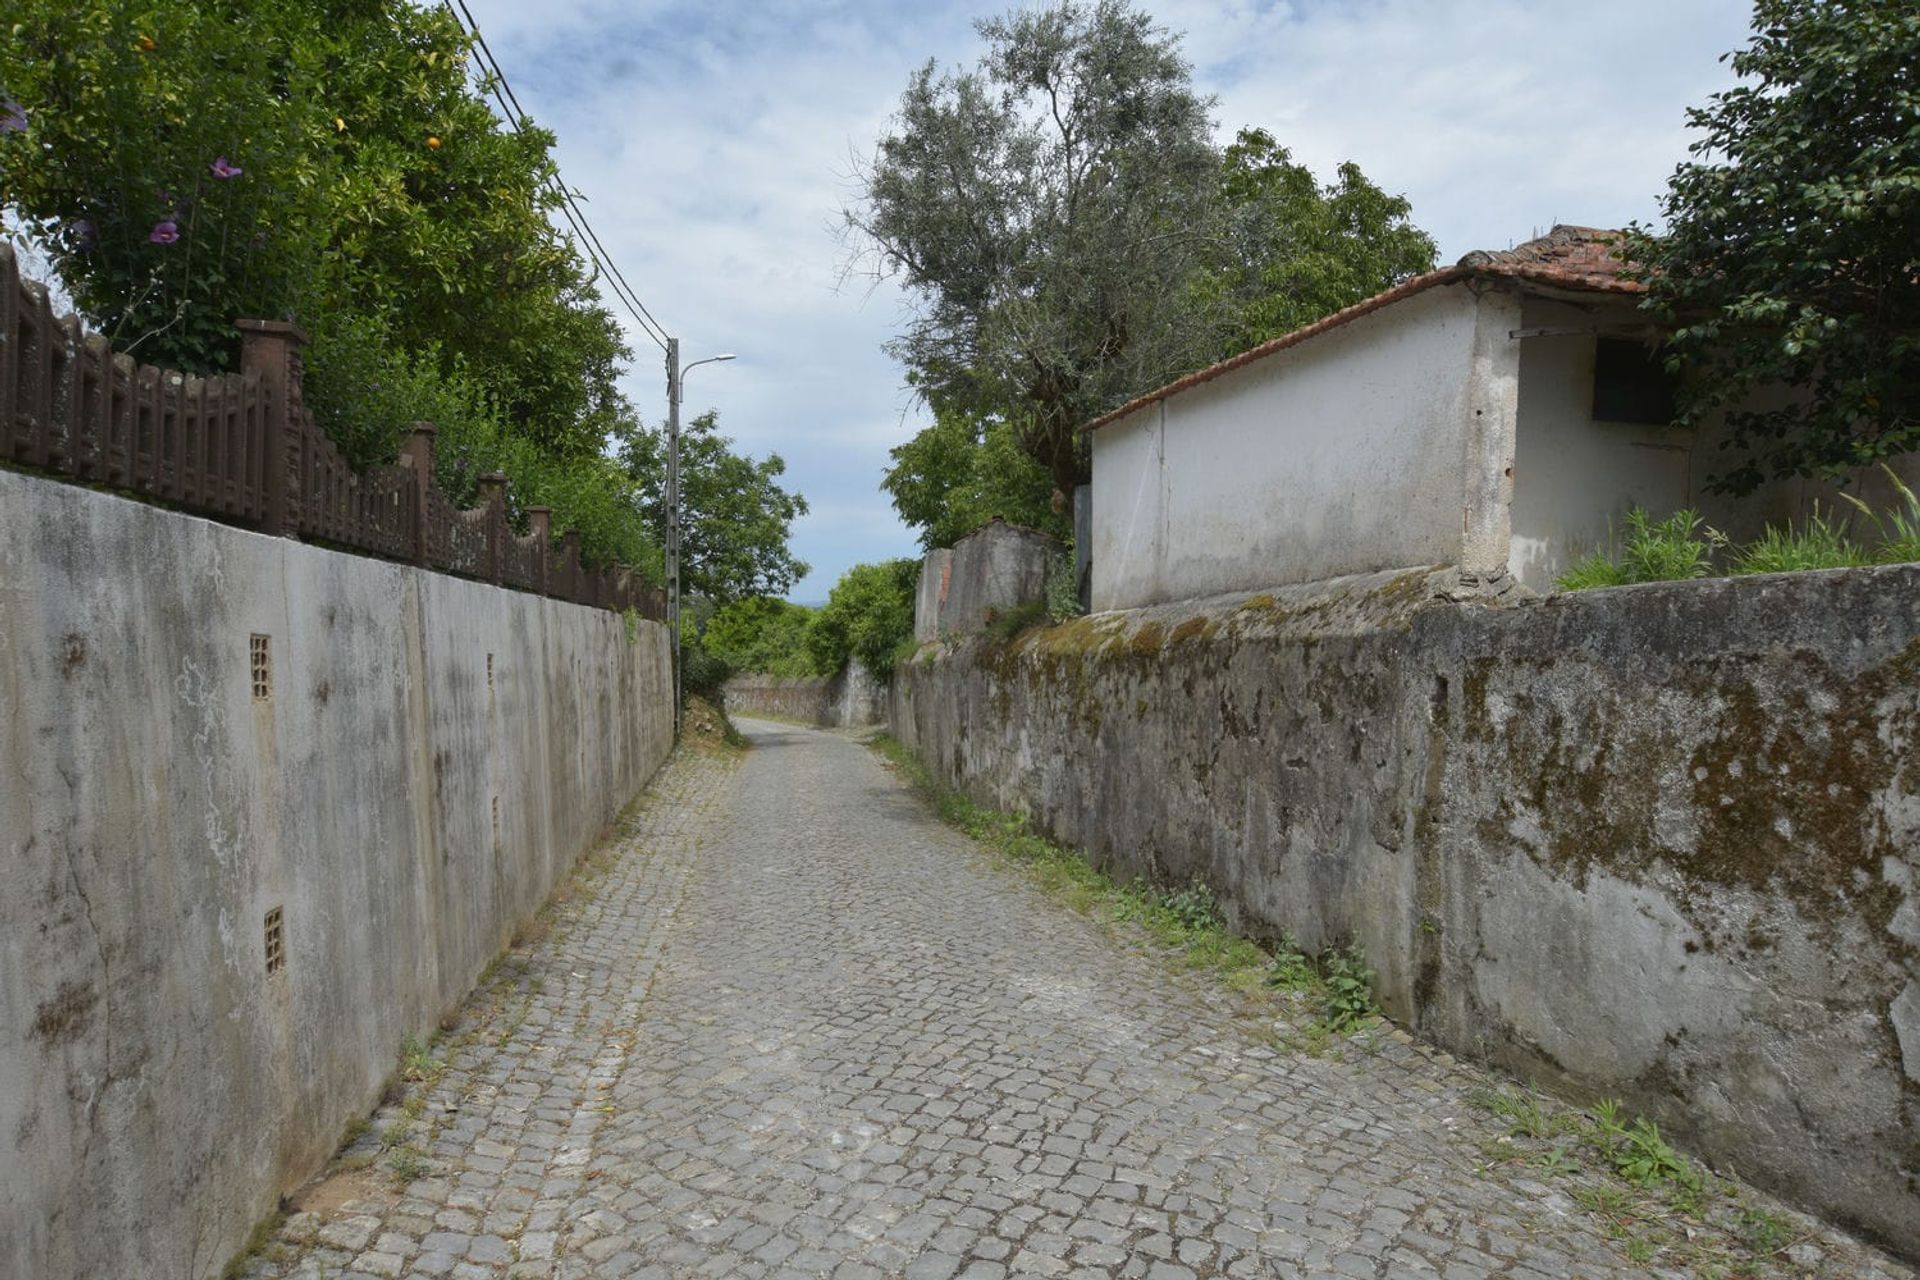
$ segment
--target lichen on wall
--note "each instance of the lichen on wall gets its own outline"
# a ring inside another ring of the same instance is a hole
[[[1620,1095],[1704,1155],[1910,1253],[1920,1252],[1920,1139],[1920,898],[1920,805],[1909,760],[1920,703],[1920,567],[1897,567],[1633,587],[1571,596],[1457,603],[1448,574],[1412,570],[1081,618],[1014,638],[929,646],[895,675],[892,726],[944,780],[992,806],[1021,812],[1117,872],[1175,883],[1205,878],[1245,932],[1321,947],[1357,941],[1379,974],[1381,1002],[1426,1036],[1580,1095]]]

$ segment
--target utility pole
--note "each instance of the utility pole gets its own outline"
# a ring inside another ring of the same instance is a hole
[[[666,350],[669,408],[668,429],[666,551],[668,582],[667,622],[671,633],[673,721],[674,738],[678,740],[682,726],[682,660],[680,615],[681,595],[680,552],[679,431],[682,371],[679,362],[679,340],[669,336]]]
[[[681,629],[681,568],[680,411],[683,385],[685,374],[697,365],[729,361],[737,358],[730,353],[713,356],[682,367],[679,361],[680,344],[678,338],[668,337],[666,359],[669,398],[666,555],[668,580],[667,622],[672,634],[673,725],[676,742],[682,727],[683,668]]]

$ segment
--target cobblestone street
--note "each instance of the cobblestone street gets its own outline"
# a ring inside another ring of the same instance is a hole
[[[739,757],[680,751],[601,868],[479,996],[442,1051],[314,1188],[245,1275],[583,1278],[680,1276],[995,1277],[1606,1277],[1650,1274],[1547,1174],[1483,1156],[1507,1130],[1467,1100],[1487,1076],[1394,1036],[1341,1060],[1270,1048],[1238,997],[1204,976],[1183,973],[1054,902],[939,821],[861,745],[840,735],[746,721],[754,749]],[[1825,1276],[1909,1276],[1870,1252],[1829,1234],[1801,1244],[1798,1262]]]

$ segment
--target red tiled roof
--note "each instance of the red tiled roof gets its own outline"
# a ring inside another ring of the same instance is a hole
[[[1087,432],[1104,427],[1155,403],[1433,287],[1475,279],[1501,279],[1574,290],[1626,294],[1642,293],[1644,286],[1625,275],[1626,264],[1612,252],[1618,231],[1558,224],[1548,234],[1506,250],[1469,252],[1456,265],[1413,277],[1384,292],[1149,392],[1086,425]]]

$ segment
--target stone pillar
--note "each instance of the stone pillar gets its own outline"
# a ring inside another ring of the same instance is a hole
[[[293,323],[244,319],[236,324],[242,335],[241,358],[242,372],[258,372],[263,395],[264,507],[262,531],[275,536],[297,536],[299,529],[299,486],[304,459],[301,455],[303,444],[292,409],[295,389],[294,358],[307,341],[307,335]]]

